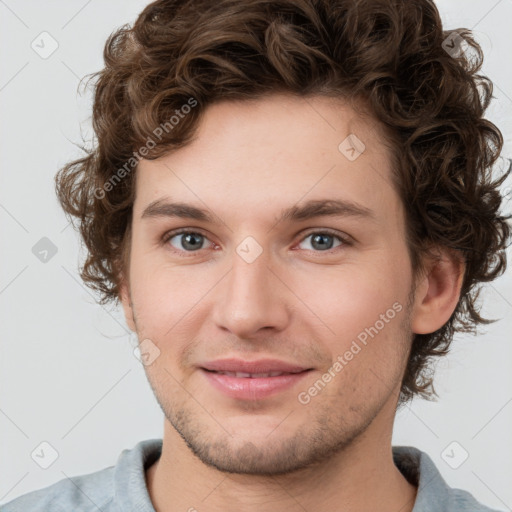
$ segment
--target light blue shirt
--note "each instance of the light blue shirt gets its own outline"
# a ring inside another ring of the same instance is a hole
[[[0,512],[134,512],[155,512],[145,483],[145,469],[158,459],[161,453],[162,439],[151,439],[139,442],[134,448],[124,450],[119,457],[116,465],[89,474],[63,479],[47,487],[23,495],[0,507]],[[393,446],[393,455],[395,464],[404,475],[419,486],[413,512],[500,512],[478,503],[469,492],[448,487],[430,457],[416,448],[407,446]]]

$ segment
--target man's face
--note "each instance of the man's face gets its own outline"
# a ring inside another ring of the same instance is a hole
[[[157,160],[139,164],[133,214],[128,293],[122,295],[127,320],[154,361],[145,366],[148,378],[167,419],[201,461],[225,471],[267,474],[290,471],[327,458],[368,435],[384,435],[392,419],[410,346],[413,309],[408,307],[413,278],[405,242],[404,208],[391,184],[390,155],[376,128],[343,102],[319,97],[306,99],[278,95],[250,102],[221,102],[208,108],[194,140],[187,146]],[[369,215],[345,214],[279,219],[284,209],[303,207],[308,201],[347,201],[369,211]],[[204,369],[216,362],[234,372],[244,361],[257,362],[266,359],[279,368],[285,363],[307,371],[291,375],[251,377],[224,375]],[[162,204],[180,202],[207,211],[212,221],[170,216],[171,208]],[[237,359],[231,367],[219,360]],[[179,228],[189,233],[168,235]]]

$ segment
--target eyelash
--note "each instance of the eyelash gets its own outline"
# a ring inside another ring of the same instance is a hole
[[[338,249],[342,249],[345,247],[353,245],[352,241],[347,236],[343,236],[336,232],[329,229],[324,229],[322,230],[310,231],[302,237],[299,243],[302,243],[304,240],[312,235],[320,234],[333,236],[343,243],[337,247],[324,251],[320,251],[310,250],[311,252],[321,254],[331,254]],[[179,250],[173,247],[168,243],[171,239],[180,234],[198,234],[209,240],[208,238],[201,230],[197,229],[192,230],[187,228],[176,229],[163,235],[161,244],[170,246],[172,252],[179,254],[185,253],[189,253],[190,256],[181,256],[186,258],[198,253],[202,250],[190,251]]]

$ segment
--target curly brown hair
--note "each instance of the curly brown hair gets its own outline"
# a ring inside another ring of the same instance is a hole
[[[437,7],[429,0],[200,0],[158,0],[145,7],[132,26],[124,25],[109,36],[104,49],[105,68],[89,76],[96,79],[92,122],[97,141],[84,157],[66,164],[56,175],[56,193],[67,215],[76,220],[88,254],[80,272],[85,283],[100,294],[100,303],[119,300],[120,284],[128,255],[136,166],[141,156],[153,160],[189,143],[207,106],[217,101],[253,99],[277,92],[306,96],[321,95],[364,101],[392,145],[394,175],[392,179],[407,212],[406,239],[414,276],[424,271],[423,258],[435,247],[451,248],[466,261],[459,302],[448,322],[434,333],[414,335],[409,359],[402,383],[399,405],[418,395],[431,400],[435,394],[429,362],[448,352],[455,332],[475,332],[476,324],[496,321],[482,318],[476,305],[481,283],[491,281],[504,272],[510,231],[507,217],[498,214],[502,200],[499,187],[511,171],[510,167],[493,182],[492,171],[504,145],[500,129],[482,117],[492,98],[492,81],[478,73],[484,60],[481,49],[469,30],[444,31]],[[447,51],[458,42],[458,54]],[[179,115],[179,124],[169,121]]]

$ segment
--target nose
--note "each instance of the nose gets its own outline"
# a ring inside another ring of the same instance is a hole
[[[232,268],[220,285],[215,288],[216,295],[213,317],[217,326],[243,339],[254,337],[260,330],[267,329],[284,330],[289,321],[291,309],[286,301],[293,295],[283,283],[283,279],[270,265],[265,251],[250,263],[234,252],[232,260]]]

